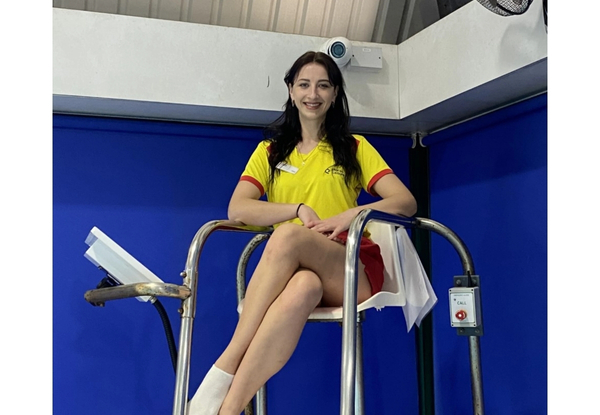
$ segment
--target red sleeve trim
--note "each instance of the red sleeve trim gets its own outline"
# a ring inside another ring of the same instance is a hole
[[[373,177],[368,184],[367,188],[367,192],[372,195],[374,196],[378,196],[377,193],[372,190],[373,185],[382,177],[388,174],[392,174],[393,172],[392,170],[388,168],[381,171],[374,176]]]
[[[242,177],[241,175],[240,181],[247,181],[255,185],[258,189],[260,191],[261,197],[263,196],[265,192],[263,187],[260,182],[253,177],[247,175],[243,175]]]

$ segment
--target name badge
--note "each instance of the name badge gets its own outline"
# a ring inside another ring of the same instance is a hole
[[[283,171],[284,171],[288,172],[292,174],[296,174],[298,170],[298,168],[294,166],[288,164],[284,162],[280,162],[276,167],[277,168]]]

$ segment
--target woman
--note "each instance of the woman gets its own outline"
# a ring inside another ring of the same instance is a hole
[[[350,222],[362,209],[369,208],[409,217],[416,213],[416,200],[372,146],[363,137],[349,134],[349,115],[342,74],[335,62],[326,53],[306,52],[293,64],[284,79],[290,93],[282,116],[266,130],[266,140],[260,143],[252,155],[231,198],[228,211],[229,219],[253,225],[275,227],[247,288],[243,311],[229,345],[211,368],[190,403],[189,415],[239,415],[261,386],[284,366],[293,352],[310,313],[318,306],[341,306],[343,302],[345,243]],[[369,240],[365,231],[359,254],[358,304],[380,291],[383,281],[383,265],[378,246]],[[362,188],[382,199],[363,206],[357,206],[357,198]],[[265,192],[269,201],[259,200]]]

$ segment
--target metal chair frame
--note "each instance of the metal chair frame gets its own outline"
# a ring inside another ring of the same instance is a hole
[[[202,249],[208,237],[215,231],[228,231],[252,233],[257,234],[248,244],[242,253],[238,265],[237,280],[238,302],[242,299],[245,292],[245,268],[254,249],[267,238],[274,229],[270,227],[251,226],[229,220],[217,220],[208,222],[199,229],[191,242],[185,268],[181,275],[184,279],[183,285],[148,283],[129,284],[115,287],[94,289],[85,293],[85,299],[92,304],[101,305],[106,301],[143,295],[172,297],[182,299],[182,305],[180,309],[181,322],[173,408],[172,415],[186,415],[188,396],[193,322],[195,317],[198,285],[198,265]],[[369,221],[376,221],[395,226],[425,229],[439,234],[448,240],[457,252],[461,260],[464,274],[470,276],[475,274],[472,258],[467,248],[460,238],[451,230],[438,222],[424,218],[406,218],[366,208],[356,216],[350,225],[346,246],[345,272],[342,326],[342,355],[340,415],[356,415],[355,410],[364,411],[364,400],[362,389],[362,359],[357,360],[357,354],[362,355],[362,336],[360,322],[362,318],[357,311],[357,274],[359,246],[360,239]],[[471,389],[474,415],[484,415],[479,337],[474,335],[468,336],[471,377]],[[266,415],[266,389],[261,389],[255,398],[257,415]],[[253,412],[250,404],[246,409],[247,414]],[[244,276],[241,287],[241,276]]]

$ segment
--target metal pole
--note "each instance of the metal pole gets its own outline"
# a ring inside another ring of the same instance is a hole
[[[356,342],[357,346],[356,351],[357,355],[356,368],[356,380],[355,407],[356,415],[365,415],[364,394],[364,373],[363,366],[364,368],[363,339],[362,324],[363,318],[359,317],[357,323],[357,332],[356,334],[357,338]]]
[[[255,395],[256,412],[255,410],[256,415],[267,415],[267,391],[266,384],[265,384],[258,390],[256,396]]]
[[[474,275],[474,268],[471,255],[463,241],[451,230],[438,222],[424,218],[406,218],[369,209],[365,209],[356,216],[350,225],[346,247],[345,277],[344,286],[343,316],[342,361],[341,390],[341,415],[355,415],[354,410],[356,362],[357,283],[356,272],[358,263],[359,241],[366,225],[371,219],[386,223],[408,227],[417,227],[438,233],[450,242],[459,255],[463,268],[463,272],[467,275]],[[479,339],[475,336],[469,336],[469,346],[472,386],[473,409],[475,415],[484,415],[481,368],[480,360]]]
[[[458,235],[448,228],[440,223],[430,219],[422,218],[415,218],[416,222],[415,227],[422,228],[439,234],[449,241],[457,252],[461,260],[463,271],[466,275],[470,274],[475,275],[474,267],[471,255],[463,241],[458,236]]]
[[[245,297],[246,289],[246,276],[247,266],[250,258],[255,249],[262,243],[268,239],[270,235],[266,234],[259,234],[252,238],[245,247],[239,259],[236,274],[236,281],[237,301],[238,307]],[[248,404],[245,410],[245,415],[267,415],[267,401],[266,397],[267,393],[267,386],[265,383],[257,392],[254,398]]]
[[[191,295],[182,302],[181,315],[181,326],[175,390],[174,394],[173,415],[185,415],[188,399],[189,377],[193,321],[195,316],[198,278],[198,265],[201,252],[206,240],[211,233],[217,230],[257,233],[268,233],[272,232],[272,227],[249,226],[238,222],[218,220],[208,222],[200,228],[194,237],[189,249],[185,269],[182,275],[185,284],[191,290]]]
[[[195,315],[196,302],[197,296],[198,264],[201,251],[205,241],[209,234],[213,232],[218,225],[220,221],[212,221],[207,223],[198,230],[190,246],[186,263],[185,270],[182,274],[184,280],[184,284],[189,287],[192,294],[187,299],[182,302],[181,315],[181,328],[179,342],[179,349],[177,365],[177,372],[174,398],[173,415],[185,415],[185,409],[187,405],[188,396],[190,360],[193,322]]]
[[[406,226],[413,226],[416,221],[370,209],[365,209],[354,218],[349,228],[346,246],[345,273],[344,288],[342,329],[342,359],[340,415],[355,415],[356,356],[357,350],[356,338],[357,332],[357,278],[356,278],[360,240],[367,222],[371,220],[377,220],[388,223]]]
[[[357,305],[357,284],[356,271],[358,263],[359,242],[366,223],[365,219],[371,211],[367,209],[362,211],[355,217],[350,226],[346,246],[345,272],[343,306],[342,335],[342,363],[341,386],[341,404],[340,415],[355,415],[355,409],[356,343]]]
[[[270,235],[266,234],[259,234],[252,238],[248,243],[240,256],[236,272],[236,282],[237,304],[239,305],[245,297],[246,289],[246,277],[247,265],[251,256],[256,248],[261,244],[268,239]]]
[[[471,370],[471,379],[472,383],[471,387],[473,399],[473,411],[475,415],[484,415],[483,394],[481,367],[481,362],[479,342],[479,337],[475,336],[469,336],[469,351]]]
[[[481,363],[479,337],[475,336],[468,336],[469,342],[469,349],[471,376],[471,387],[473,403],[473,411],[475,415],[484,415],[483,388],[482,384]],[[444,225],[430,219],[420,218],[416,218],[416,226],[425,229],[438,233],[449,241],[458,253],[462,263],[464,275],[475,275],[474,267],[471,255],[463,241],[452,231]]]

